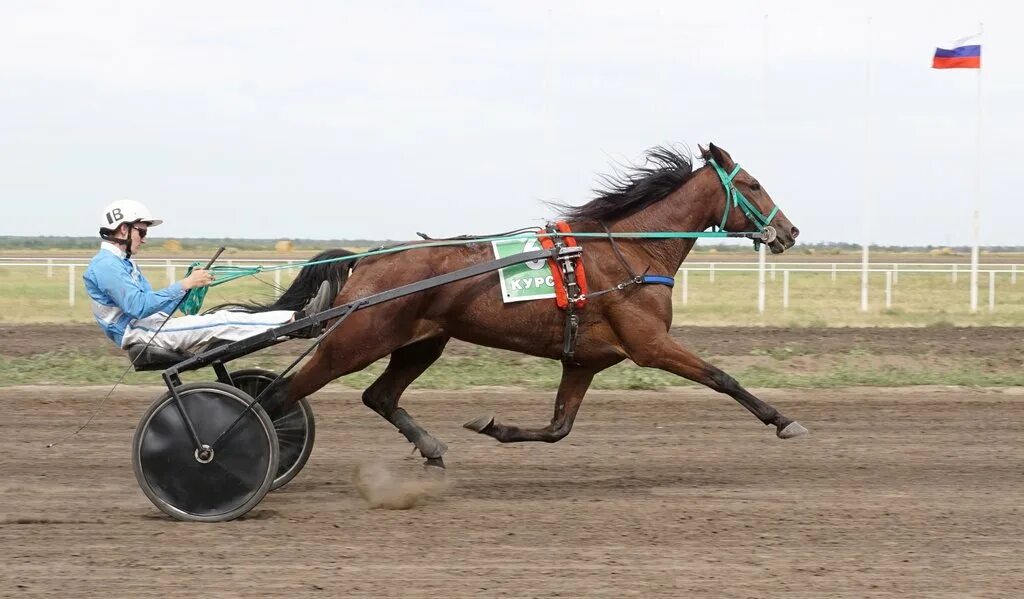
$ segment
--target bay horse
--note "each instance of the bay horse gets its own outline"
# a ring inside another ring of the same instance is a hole
[[[338,378],[357,371],[390,354],[388,367],[362,394],[363,403],[391,423],[418,449],[429,465],[442,467],[447,446],[424,429],[399,403],[403,391],[439,358],[450,338],[550,359],[562,358],[564,314],[551,300],[502,303],[498,277],[492,272],[355,312],[319,345],[309,361],[293,376],[281,380],[263,403],[275,414]],[[661,369],[730,396],[766,425],[773,425],[779,438],[793,438],[808,430],[741,386],[735,379],[679,344],[668,334],[673,318],[671,288],[663,285],[634,285],[592,298],[582,311],[574,360],[564,363],[550,422],[542,428],[515,426],[486,415],[468,422],[463,426],[504,443],[531,441],[557,442],[569,434],[588,387],[597,373],[628,358],[639,366]],[[715,172],[715,164],[728,174],[737,169],[731,183],[759,210],[762,222],[775,228],[778,236],[767,245],[776,254],[792,247],[799,232],[752,175],[738,168],[726,151],[712,144],[700,148],[704,165],[694,170],[691,159],[676,150],[658,147],[647,151],[645,165],[605,179],[606,186],[593,201],[580,206],[559,206],[574,232],[702,231],[720,224],[725,231],[751,230],[750,215],[729,202],[729,183]],[[337,306],[376,293],[494,259],[489,243],[415,249],[361,259],[349,275],[347,263],[315,265],[292,285],[290,297],[305,298],[324,278],[347,279],[333,303]],[[617,239],[594,237],[580,240],[590,290],[610,289],[629,278],[628,270],[673,277],[695,243],[694,239]],[[295,306],[274,304],[273,309],[292,309],[300,303]]]

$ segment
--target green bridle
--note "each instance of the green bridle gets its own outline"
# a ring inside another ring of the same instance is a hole
[[[731,173],[727,174],[713,158],[707,161],[713,166],[720,179],[726,194],[726,202],[719,230],[726,231],[725,226],[730,212],[733,207],[739,207],[748,220],[758,228],[758,232],[763,232],[779,210],[778,206],[774,207],[768,215],[763,215],[758,208],[743,195],[735,186],[733,180],[742,168],[737,163]]]

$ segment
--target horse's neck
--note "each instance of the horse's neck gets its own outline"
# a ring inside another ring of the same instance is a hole
[[[684,185],[664,199],[608,226],[614,231],[654,231],[697,232],[702,231],[717,223],[720,216],[714,214],[712,198],[708,197],[708,187],[700,184],[695,178]],[[666,239],[664,240],[645,240],[639,244],[643,251],[650,255],[656,266],[663,271],[657,274],[672,274],[676,272],[692,248],[696,240],[692,239]]]

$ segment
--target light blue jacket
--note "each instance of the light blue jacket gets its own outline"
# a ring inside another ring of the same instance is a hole
[[[83,276],[86,290],[92,300],[92,309],[96,321],[107,336],[121,347],[125,329],[135,320],[141,319],[160,312],[171,313],[185,292],[179,281],[166,288],[155,291],[133,261],[124,258],[124,251],[112,243],[102,242],[100,251],[92,259]]]

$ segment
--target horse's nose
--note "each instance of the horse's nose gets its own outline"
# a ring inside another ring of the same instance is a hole
[[[800,233],[798,228],[796,227],[792,227],[790,232],[791,238],[796,239]]]

